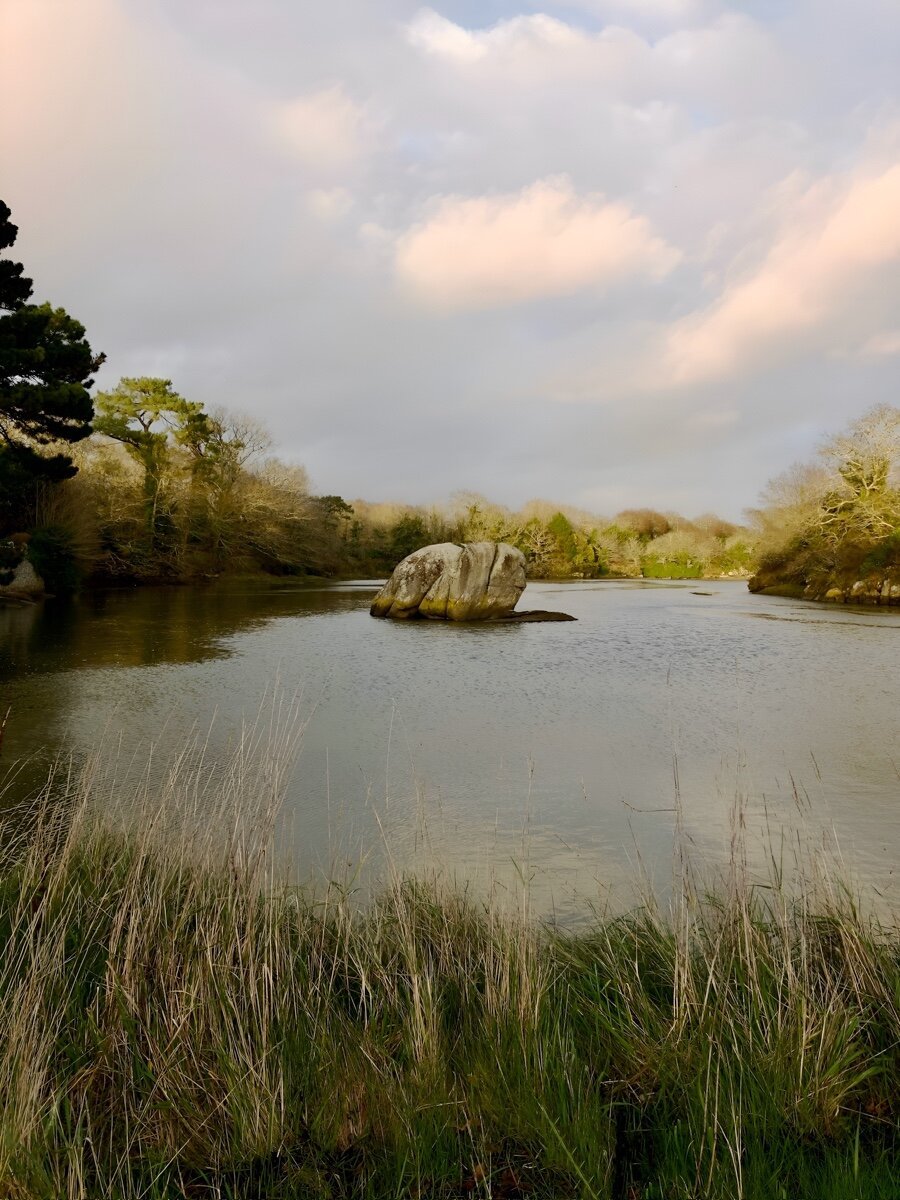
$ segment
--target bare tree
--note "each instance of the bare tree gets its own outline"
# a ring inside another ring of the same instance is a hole
[[[890,535],[900,524],[900,494],[897,489],[900,466],[900,408],[885,404],[875,407],[856,420],[846,432],[829,439],[821,449],[821,458],[836,474],[835,485],[823,496],[819,507],[818,524],[828,537],[838,540],[850,534],[876,538]]]
[[[637,537],[651,539],[661,536],[669,532],[672,527],[672,523],[666,515],[651,509],[642,509],[624,510],[616,515],[615,521],[619,525],[634,532]]]

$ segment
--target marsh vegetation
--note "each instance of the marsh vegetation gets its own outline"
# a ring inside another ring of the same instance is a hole
[[[68,802],[40,800],[26,813],[8,814],[0,886],[0,1191],[18,1199],[166,1197],[579,1197],[609,1200],[894,1197],[900,1148],[900,935],[892,922],[867,917],[848,893],[810,868],[787,887],[775,860],[766,878],[754,877],[743,859],[738,812],[732,860],[711,892],[698,887],[689,862],[676,851],[677,891],[666,909],[652,902],[624,916],[595,914],[568,931],[532,918],[526,889],[512,902],[449,891],[440,882],[388,876],[377,902],[365,906],[338,884],[309,894],[279,882],[273,843],[279,800],[299,736],[294,713],[277,706],[245,731],[230,760],[212,771],[194,754],[173,757],[163,783],[113,795],[115,783],[90,769],[67,780]]]

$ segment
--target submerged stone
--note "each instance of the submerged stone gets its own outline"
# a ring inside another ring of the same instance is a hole
[[[565,613],[547,610],[525,610],[523,611],[516,611],[501,619],[507,621],[525,623],[575,621],[577,618]]]

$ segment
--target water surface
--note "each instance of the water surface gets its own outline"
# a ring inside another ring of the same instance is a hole
[[[6,802],[37,784],[48,759],[63,751],[85,758],[99,743],[144,762],[150,741],[159,762],[191,729],[212,730],[211,754],[221,753],[276,679],[284,690],[301,689],[308,725],[286,802],[292,866],[298,879],[368,855],[366,871],[438,863],[462,881],[532,879],[542,906],[562,913],[649,874],[662,889],[671,871],[676,822],[699,856],[722,863],[731,855],[736,811],[755,834],[767,827],[778,854],[791,855],[795,829],[814,841],[838,841],[852,875],[891,901],[900,842],[900,614],[751,596],[741,582],[665,584],[624,581],[529,585],[525,607],[562,608],[578,623],[475,626],[374,621],[367,614],[375,584],[119,591],[86,595],[73,604],[0,609],[0,717],[9,708],[0,766],[17,772]]]

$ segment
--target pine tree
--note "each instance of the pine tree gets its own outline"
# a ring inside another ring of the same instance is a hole
[[[9,511],[24,488],[38,480],[58,481],[72,476],[76,470],[70,455],[58,447],[60,443],[75,443],[90,435],[93,407],[89,391],[93,381],[91,376],[104,360],[104,355],[93,355],[82,325],[58,307],[29,304],[33,282],[23,274],[23,265],[1,256],[14,244],[19,229],[10,220],[10,209],[0,200],[0,503]]]

